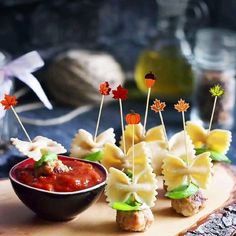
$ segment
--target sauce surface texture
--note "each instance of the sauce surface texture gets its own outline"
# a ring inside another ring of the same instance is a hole
[[[98,184],[104,181],[104,175],[97,167],[92,165],[92,164],[76,160],[72,160],[68,159],[69,160],[63,160],[63,164],[67,165],[67,166],[73,168],[70,171],[62,173],[53,173],[47,176],[43,176],[35,177],[34,172],[34,163],[29,163],[23,166],[20,166],[15,169],[15,176],[18,181],[25,184],[33,187],[50,191],[59,192],[69,192],[76,191],[88,188]]]

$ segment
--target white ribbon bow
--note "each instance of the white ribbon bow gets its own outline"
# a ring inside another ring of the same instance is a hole
[[[36,94],[42,102],[48,109],[52,109],[52,106],[36,77],[32,75],[33,72],[37,70],[44,65],[44,63],[38,52],[34,51],[32,51],[12,61],[1,68],[1,70],[3,78],[3,85],[6,84],[6,86],[1,85],[1,89],[5,90],[4,93],[8,93],[10,92],[11,80],[12,77],[16,77],[30,87]],[[2,96],[5,95],[0,93],[1,97]],[[4,115],[2,111],[0,113]],[[1,114],[0,117],[1,119]]]

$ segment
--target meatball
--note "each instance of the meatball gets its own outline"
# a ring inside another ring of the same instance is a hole
[[[147,209],[136,211],[117,211],[116,220],[116,221],[120,228],[127,231],[131,231],[142,232],[146,230],[150,227],[154,220],[154,217],[151,210],[148,207]]]
[[[57,173],[68,172],[71,168],[63,164],[62,161],[58,160],[54,160],[56,161],[51,161],[46,163],[39,168],[35,170],[35,175],[38,176],[45,175],[49,175],[53,173]]]
[[[199,212],[205,205],[207,198],[204,197],[201,191],[198,191],[198,192],[191,196],[187,198],[181,199],[173,199],[171,200],[171,204],[173,208],[176,212],[181,214],[184,216],[191,216]]]

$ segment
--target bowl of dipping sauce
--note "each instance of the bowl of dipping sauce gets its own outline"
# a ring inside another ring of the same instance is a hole
[[[44,175],[36,176],[34,167],[35,161],[30,158],[23,161],[13,166],[9,173],[10,180],[15,193],[24,204],[40,217],[44,219],[56,221],[67,221],[72,219],[92,205],[100,196],[104,189],[107,177],[107,170],[100,164],[95,162],[59,155],[58,158],[62,163],[71,169],[67,172],[54,172],[49,175]]]

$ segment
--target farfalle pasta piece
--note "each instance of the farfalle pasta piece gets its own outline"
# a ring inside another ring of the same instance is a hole
[[[121,170],[123,167],[124,160],[125,156],[122,150],[114,144],[107,144],[104,146],[103,153],[103,157],[101,161],[101,163],[106,169],[110,169],[108,168],[113,167]]]
[[[157,192],[156,193],[157,185],[157,181],[151,167],[147,165],[139,174],[135,176],[133,184],[129,177],[126,174],[119,170],[114,168],[113,167],[109,169],[109,173],[105,193],[107,197],[107,200],[111,206],[115,202],[126,202],[129,198],[133,196],[135,200],[143,204],[143,206],[147,208],[149,207],[153,207],[155,203]]]
[[[143,171],[138,174],[136,174],[134,183],[137,184],[136,188],[136,190],[134,185],[134,196],[137,201],[145,203],[148,207],[153,207],[155,204],[157,193],[157,187],[158,189],[156,176],[153,172],[153,169],[148,165]]]
[[[230,144],[232,140],[232,136],[231,132],[227,130],[215,129],[211,131],[210,132],[207,137],[206,142],[206,146],[211,150],[213,150],[223,154],[226,154],[228,151],[230,147]]]
[[[134,149],[135,160],[134,158],[135,173],[135,175],[137,170],[137,174],[138,173],[149,164],[150,154],[150,152],[145,142],[142,142],[135,145],[128,150],[125,161],[123,165],[124,168],[127,169],[131,169],[132,167],[132,155]]]
[[[169,150],[170,154],[172,154],[181,158],[185,160],[186,158],[185,140],[184,130],[175,134],[170,138],[169,143]],[[189,135],[186,135],[187,145],[187,152],[188,158],[189,160],[193,160],[195,157],[195,153],[194,146],[191,139]]]
[[[204,189],[206,189],[210,181],[212,174],[212,169],[211,169],[213,164],[212,164],[210,156],[209,158],[209,153],[204,153],[199,155],[198,155],[194,161],[193,162],[190,168],[191,174],[191,181],[198,186]]]
[[[163,141],[161,141],[149,142],[148,145],[151,151],[151,157],[152,165],[154,170],[157,175],[161,175],[163,161],[169,154],[180,157],[181,159],[185,160],[186,158],[185,142],[184,131],[182,131],[175,134],[170,138],[169,143],[169,151],[167,148],[167,144]],[[195,157],[195,152],[194,147],[191,140],[189,136],[188,135],[186,136],[187,142],[188,158],[190,159],[194,159]]]
[[[227,130],[217,129],[212,130],[209,132],[199,125],[192,122],[187,122],[186,128],[187,132],[192,140],[195,148],[207,148],[208,150],[215,151],[220,153],[225,154],[228,152],[232,139],[232,135],[230,131]]]
[[[168,154],[167,146],[165,142],[161,141],[153,141],[155,142],[150,142],[147,144],[150,150],[151,156],[150,154],[151,164],[156,175],[161,175],[162,169],[163,160],[165,159]]]
[[[147,142],[158,141],[164,141],[165,139],[162,126],[157,126],[152,128],[147,131],[145,136],[143,136],[143,126],[140,124],[136,124],[138,125],[134,125],[134,143],[136,144],[143,141]],[[127,125],[124,132],[126,144],[126,149],[129,150],[129,149],[132,145],[132,134],[133,136],[132,129],[132,125]],[[123,135],[121,138],[121,139],[120,143],[122,150],[124,145],[123,142]]]
[[[82,158],[87,155],[93,152],[101,151],[104,147],[105,144],[108,143],[114,144],[115,142],[115,137],[114,130],[113,128],[109,128],[96,137],[96,141],[94,141],[93,137],[90,133],[83,129],[79,129],[72,142],[70,151],[72,157]]]
[[[168,190],[169,191],[186,184],[188,183],[188,179],[192,181],[191,182],[195,184],[201,188],[206,189],[211,177],[211,171],[212,165],[209,151],[199,155],[190,162],[189,167],[187,164],[184,160],[178,157],[171,155],[170,155],[163,160],[163,167],[162,165],[163,170],[162,172],[164,176],[164,180]]]
[[[146,135],[144,139],[147,142],[155,141],[157,140],[162,141],[162,140],[164,141],[165,139],[162,125],[160,125],[149,129],[146,133]]]
[[[38,161],[42,156],[42,148],[43,150],[43,151],[52,152],[56,154],[61,154],[66,152],[67,150],[60,144],[52,140],[42,136],[36,136],[32,141],[32,143],[30,142],[20,140],[17,138],[11,138],[12,144],[22,153],[26,156],[32,158],[36,161]]]
[[[165,183],[168,187],[168,191],[170,191],[182,185],[188,184],[187,183],[187,174],[186,176],[187,171],[187,167],[185,166],[185,162],[180,158],[173,156],[169,156],[163,160],[163,170],[162,172],[164,176],[164,179]]]
[[[103,151],[103,157],[101,161],[101,162],[108,170],[110,167],[114,167],[120,170],[125,169],[132,169],[132,152],[134,148],[135,159],[134,160],[135,170],[135,174],[140,172],[149,162],[150,153],[145,142],[142,142],[135,145],[129,149],[126,155],[123,152],[120,148],[115,145],[111,144],[106,144]]]
[[[96,142],[98,146],[103,147],[106,143],[110,143],[114,144],[116,142],[115,137],[114,129],[112,128],[110,128],[101,133],[96,137]]]
[[[186,124],[186,130],[188,134],[191,138],[192,141],[195,148],[200,148],[205,145],[206,139],[207,131],[201,126],[189,121]]]

